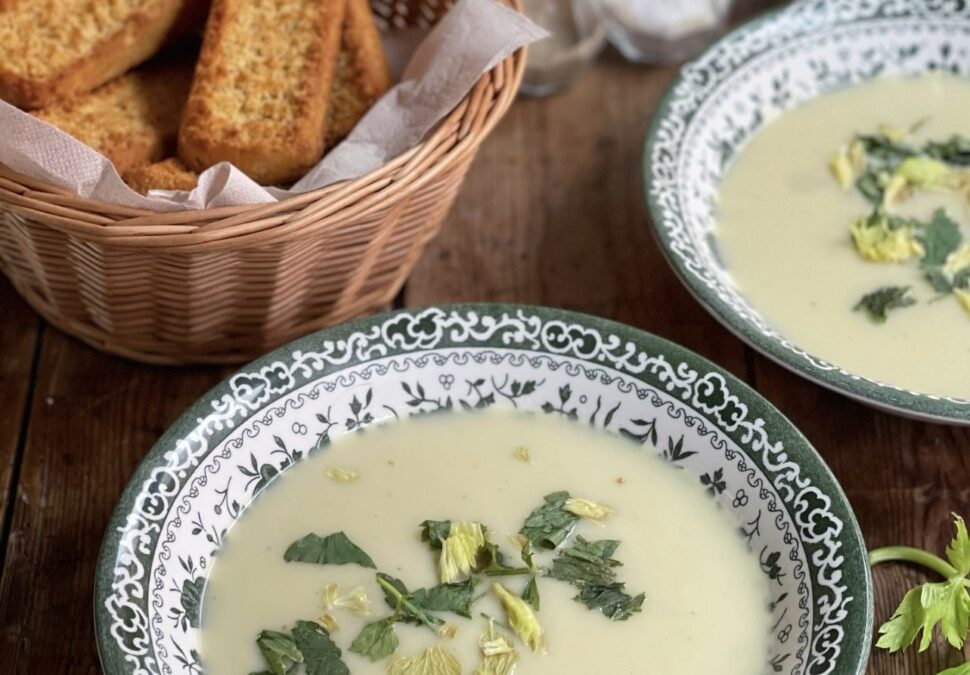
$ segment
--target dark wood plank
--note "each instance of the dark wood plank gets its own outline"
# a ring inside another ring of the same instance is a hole
[[[27,405],[36,350],[41,333],[41,321],[37,316],[17,294],[6,277],[0,274],[0,562],[3,558],[2,551],[6,536],[5,526],[8,522],[8,507],[22,432],[29,410]]]
[[[43,343],[32,404],[33,410],[25,441],[20,480],[0,592],[0,673],[99,673],[91,616],[95,563],[104,529],[118,496],[141,458],[170,423],[193,401],[226,374],[220,369],[181,370],[146,367],[105,356],[54,330],[48,330]]]
[[[878,411],[807,382],[759,355],[755,365],[757,388],[797,425],[825,458],[845,490],[870,548],[903,544],[925,548],[941,554],[952,537],[951,511],[970,517],[970,429],[916,422]],[[891,654],[875,649],[870,662],[870,672],[879,675],[934,675],[947,666],[962,662],[960,654],[939,640],[926,654]],[[919,571],[898,565],[885,565],[875,570],[876,626],[887,620],[906,591],[915,584],[934,579]]]
[[[641,156],[647,123],[675,68],[646,68],[625,63],[609,52],[575,87],[558,96],[541,100],[520,98],[481,149],[441,235],[431,245],[407,285],[405,299],[408,305],[477,300],[534,303],[579,310],[623,321],[677,341],[745,377],[744,347],[700,308],[671,273],[649,230],[643,196]]]

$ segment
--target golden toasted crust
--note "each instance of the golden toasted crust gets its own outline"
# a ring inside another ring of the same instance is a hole
[[[348,0],[347,13],[344,23],[341,50],[338,57],[327,126],[326,144],[329,149],[345,137],[370,107],[391,85],[391,73],[382,42],[371,12],[368,0]]]
[[[188,59],[153,64],[131,72],[89,93],[77,96],[33,113],[36,117],[57,127],[107,156],[122,175],[137,166],[157,161],[173,153],[182,109],[191,83],[192,63]]]
[[[198,174],[190,170],[178,158],[169,158],[162,161],[134,168],[124,175],[124,180],[135,191],[145,194],[151,189],[170,190],[191,190],[197,186]]]
[[[220,161],[229,161],[262,184],[286,183],[297,179],[316,163],[323,153],[325,125],[346,0],[268,0],[258,3],[247,0],[214,0],[207,25],[203,45],[179,134],[178,157],[189,167],[199,172]]]
[[[175,31],[182,30],[205,10],[205,0],[24,0],[15,0],[15,5],[0,13],[0,98],[26,109],[44,107],[62,98],[87,92],[125,72],[153,55]]]

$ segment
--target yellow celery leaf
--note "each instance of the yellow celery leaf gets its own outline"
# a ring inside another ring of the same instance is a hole
[[[321,594],[322,603],[325,610],[330,610],[338,608],[344,608],[348,609],[358,616],[366,616],[369,612],[369,600],[365,592],[362,587],[355,587],[344,595],[340,595],[338,586],[334,583],[329,583],[324,588]]]
[[[856,175],[852,160],[849,155],[844,149],[840,149],[829,161],[829,167],[832,174],[842,189],[848,189],[853,185]]]
[[[850,227],[852,238],[857,252],[866,260],[877,262],[902,262],[916,256],[921,256],[924,252],[922,247],[913,235],[912,228],[908,226],[903,226],[896,229],[890,229],[887,218],[878,215],[878,221],[874,223],[870,217],[861,218],[852,223]]]
[[[860,175],[865,167],[866,159],[866,153],[864,144],[860,141],[854,140],[849,147],[848,155],[854,175]]]
[[[339,586],[335,583],[327,583],[321,592],[321,599],[324,609],[330,610],[335,606],[339,593]]]
[[[511,675],[519,658],[518,652],[507,637],[497,631],[492,620],[489,620],[488,626],[480,638],[479,645],[483,656],[483,660],[474,675]]]
[[[960,190],[965,184],[967,179],[964,175],[956,171],[944,162],[928,157],[916,156],[906,158],[897,167],[885,188],[883,204],[887,206],[893,203],[908,198],[911,187],[932,190]]]
[[[359,472],[351,469],[346,469],[338,467],[328,467],[325,472],[326,477],[338,483],[349,483],[359,480],[360,476]]]
[[[970,245],[964,245],[949,255],[944,263],[943,270],[948,276],[952,277],[966,267],[970,266]]]
[[[522,641],[529,646],[533,652],[545,651],[545,646],[542,628],[538,621],[532,608],[521,598],[507,590],[502,584],[495,582],[492,589],[498,596],[504,608],[509,624]]]
[[[461,666],[459,662],[451,652],[441,645],[435,645],[412,657],[397,656],[393,657],[387,666],[386,671],[389,675],[461,675]]]
[[[902,161],[895,170],[894,175],[903,177],[908,184],[918,187],[930,188],[947,187],[951,186],[955,175],[954,171],[946,163],[927,157],[909,157]]]
[[[450,623],[445,623],[440,626],[437,631],[440,638],[445,639],[453,639],[457,635],[459,628],[456,624]]]
[[[450,528],[448,537],[442,542],[442,549],[438,564],[439,579],[440,583],[453,583],[461,580],[469,574],[475,565],[479,550],[486,544],[482,525],[474,522],[452,522]]]
[[[518,653],[509,638],[501,633],[496,629],[494,620],[490,619],[486,630],[480,638],[479,643],[483,656],[491,656],[510,653]]]
[[[335,632],[339,629],[339,625],[335,617],[329,612],[325,611],[318,617],[318,623],[322,626],[329,632]]]
[[[596,522],[601,523],[612,513],[613,509],[588,499],[576,498],[568,498],[565,502],[563,508],[567,511],[573,514]]]
[[[902,201],[909,197],[910,192],[909,188],[909,184],[904,177],[894,173],[889,179],[885,181],[883,196],[883,206],[887,206],[895,202]]]

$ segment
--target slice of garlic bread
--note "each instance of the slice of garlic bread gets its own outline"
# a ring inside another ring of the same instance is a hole
[[[145,194],[150,190],[156,189],[163,190],[192,190],[198,182],[198,174],[187,168],[178,158],[169,158],[158,162],[137,167],[124,175],[124,179],[133,190]]]
[[[10,0],[1,0],[8,7],[0,13],[0,98],[25,109],[34,109],[50,105],[60,99],[90,91],[153,56],[168,39],[204,18],[206,0]]]
[[[33,113],[36,117],[59,128],[108,157],[122,176],[135,167],[158,161],[173,154],[182,110],[192,79],[192,60],[176,59],[152,63],[131,72],[89,93],[73,97]]]
[[[375,101],[386,92],[392,83],[390,69],[368,0],[348,0],[347,12],[343,28],[341,48],[337,61],[326,134],[326,144],[328,148],[336,144],[346,136]]]
[[[201,171],[222,160],[229,161],[262,184],[286,184],[300,177],[320,159],[324,150],[325,127],[347,0],[267,0],[255,3],[249,0],[214,0],[206,28],[202,49],[179,133],[178,156],[191,170]]]

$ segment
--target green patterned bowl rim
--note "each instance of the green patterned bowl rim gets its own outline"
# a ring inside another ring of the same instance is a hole
[[[347,377],[372,365],[396,359],[415,361],[441,354],[476,358],[491,369],[496,354],[504,354],[527,371],[538,368],[530,358],[550,361],[563,357],[553,371],[570,362],[582,367],[573,373],[568,365],[562,375],[584,388],[583,382],[630,380],[655,393],[634,411],[657,405],[658,395],[677,404],[668,415],[678,423],[709,439],[712,447],[746,462],[770,481],[751,483],[757,501],[781,498],[770,520],[789,519],[798,529],[783,529],[784,540],[802,551],[784,565],[806,566],[795,577],[810,588],[809,623],[814,626],[811,646],[799,639],[797,671],[861,675],[866,669],[873,625],[873,589],[864,540],[848,500],[829,468],[806,438],[766,399],[725,370],[678,345],[633,327],[584,314],[549,308],[504,304],[458,304],[396,311],[353,321],[303,337],[248,364],[203,395],[162,435],[133,474],[108,523],[96,568],[94,610],[97,646],[105,674],[174,672],[154,663],[153,638],[147,626],[135,639],[151,646],[142,660],[120,650],[115,629],[136,632],[134,622],[107,611],[108,601],[139,567],[146,569],[141,601],[148,603],[151,587],[147,570],[167,540],[158,532],[151,548],[121,545],[123,537],[144,514],[139,499],[172,496],[165,512],[150,523],[157,530],[168,513],[188,514],[175,500],[189,491],[189,479],[174,487],[157,479],[188,465],[190,477],[234,430],[241,434],[249,421],[268,414],[271,404],[315,382]],[[264,388],[268,393],[260,399],[240,399],[238,382],[251,383],[261,376],[276,377],[282,364],[298,375]],[[207,441],[194,464],[178,464],[179,441],[201,436]],[[239,402],[252,403],[229,416],[229,424],[210,424],[213,413]],[[388,366],[372,383],[396,378],[398,373]],[[819,652],[826,667],[817,671],[809,665]],[[339,359],[318,358],[336,351],[346,354]],[[420,331],[429,325],[435,329],[433,340]],[[199,665],[183,672],[201,673]]]
[[[927,51],[936,48],[939,34],[954,35],[961,45],[970,44],[970,3],[948,3],[929,0],[856,2],[852,0],[797,0],[789,5],[766,11],[726,34],[683,68],[667,88],[647,130],[642,162],[644,187],[653,233],[670,266],[700,304],[735,335],[778,364],[816,383],[873,406],[908,417],[944,423],[970,424],[970,400],[926,394],[858,375],[808,353],[771,329],[737,292],[719,262],[710,223],[688,224],[693,217],[685,203],[691,199],[678,157],[687,147],[696,112],[708,117],[721,106],[726,107],[724,89],[745,85],[745,68],[755,72],[746,79],[759,78],[758,69],[766,71],[792,63],[802,89],[764,115],[758,110],[740,142],[735,138],[728,154],[732,157],[770,116],[821,94],[890,72],[912,74],[940,68],[966,77],[970,69],[965,50],[948,61],[937,53],[912,54],[903,48],[872,57],[872,43],[853,48],[845,36],[869,36],[888,44],[901,39],[899,28],[909,30]],[[815,41],[833,52],[830,58],[851,61],[868,46],[868,57],[886,61],[835,73],[836,68],[817,68],[821,47],[806,57],[802,55]],[[857,49],[853,56],[835,55],[836,49]],[[715,173],[719,175],[731,157],[723,156]],[[698,219],[713,220],[709,211]],[[818,76],[820,80],[808,83],[804,79]],[[796,83],[783,84],[795,91]]]

